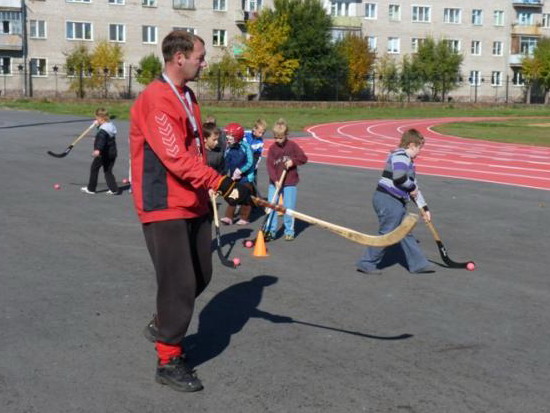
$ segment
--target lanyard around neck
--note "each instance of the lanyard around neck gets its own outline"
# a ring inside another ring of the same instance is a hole
[[[195,138],[197,149],[199,156],[202,156],[202,152],[198,128],[196,120],[191,108],[191,110],[188,106],[190,99],[188,99],[188,93],[187,92],[184,99],[181,95],[172,81],[165,73],[162,73],[163,78],[169,85],[172,90],[179,100],[183,107],[190,122],[193,129],[193,134]],[[188,100],[188,104],[185,101]]]

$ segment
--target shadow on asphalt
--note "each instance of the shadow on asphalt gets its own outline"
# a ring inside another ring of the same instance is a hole
[[[396,336],[380,336],[342,329],[296,320],[290,317],[273,314],[263,311],[258,308],[261,302],[264,289],[278,282],[278,278],[270,275],[259,275],[250,280],[233,285],[214,296],[201,312],[199,316],[198,330],[195,334],[187,336],[183,342],[184,349],[189,358],[190,367],[196,367],[218,356],[228,348],[233,335],[239,333],[251,318],[260,318],[275,323],[292,323],[344,333],[366,338],[380,340],[401,340],[414,337],[410,334],[403,334]]]

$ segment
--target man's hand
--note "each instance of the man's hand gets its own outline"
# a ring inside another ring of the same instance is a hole
[[[223,177],[220,182],[218,187],[218,191],[228,204],[233,206],[239,204],[249,204],[252,202],[251,199],[252,191],[245,185],[234,182],[231,178],[227,177]]]

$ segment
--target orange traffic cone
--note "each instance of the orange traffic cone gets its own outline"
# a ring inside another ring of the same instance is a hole
[[[260,230],[255,241],[255,245],[253,253],[253,256],[258,257],[265,257],[269,256],[266,249],[263,231]]]
[[[283,206],[284,206],[283,197],[282,193],[281,195],[280,193],[278,201],[278,205]],[[277,213],[279,217],[280,216],[284,215],[283,213],[278,211]]]

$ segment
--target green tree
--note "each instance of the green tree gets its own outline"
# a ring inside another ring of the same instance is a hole
[[[366,89],[367,85],[367,77],[372,68],[376,56],[369,49],[368,42],[365,38],[352,34],[347,34],[337,45],[338,49],[347,65],[346,87],[351,99]]]
[[[63,53],[66,57],[65,66],[66,72],[69,79],[69,90],[74,91],[79,98],[84,98],[86,91],[90,86],[90,79],[88,75],[91,70],[91,56],[87,46],[83,44],[75,46],[71,51]]]
[[[530,104],[531,90],[535,82],[541,86],[544,92],[544,100],[545,104],[549,104],[550,86],[550,38],[541,38],[537,44],[532,56],[525,56],[522,60],[522,74],[524,77],[527,89],[526,94],[526,102]]]
[[[379,99],[384,100],[389,100],[391,95],[399,92],[400,88],[399,79],[400,75],[399,70],[399,66],[393,56],[386,54],[376,61],[376,75],[378,78]]]
[[[225,49],[221,59],[218,62],[209,64],[208,68],[202,77],[212,92],[217,94],[218,99],[223,99],[227,89],[232,96],[242,95],[246,88],[246,82],[242,73],[244,70],[243,65]]]
[[[311,99],[326,98],[334,89],[334,77],[336,73],[344,71],[342,62],[334,45],[331,41],[331,32],[332,22],[331,18],[326,12],[320,0],[274,0],[274,7],[273,12],[274,16],[286,16],[290,30],[287,40],[280,48],[285,60],[297,60],[300,64],[286,90],[279,89],[279,98],[287,97],[292,98]]]
[[[107,97],[107,91],[109,78],[117,75],[120,66],[124,60],[124,54],[121,47],[115,43],[111,43],[106,40],[101,40],[96,45],[90,56],[90,63],[92,69],[90,83],[92,88],[97,89],[104,88],[104,97]]]
[[[287,42],[290,31],[287,16],[283,14],[276,14],[271,10],[267,9],[259,14],[258,18],[248,21],[247,26],[247,31],[249,35],[244,43],[245,49],[242,57],[246,65],[260,75],[260,80],[275,84],[287,84],[292,80],[292,76],[294,72],[299,65],[298,59],[285,59],[281,51],[281,46]]]
[[[462,55],[452,49],[448,41],[444,40],[436,41],[432,38],[426,38],[420,45],[417,52],[413,57],[412,66],[420,78],[431,91],[431,99],[436,100],[440,99],[444,101],[448,92],[458,87],[459,83],[459,77],[461,64],[463,59]]]
[[[147,85],[155,79],[161,75],[162,71],[162,62],[155,54],[151,53],[151,54],[145,56],[139,61],[139,65],[137,70],[138,74],[136,78],[137,82],[143,85]]]
[[[402,57],[401,65],[400,88],[403,93],[407,97],[407,101],[410,102],[412,95],[422,88],[423,83],[420,77],[416,71],[411,58],[408,54]]]

